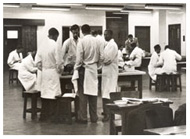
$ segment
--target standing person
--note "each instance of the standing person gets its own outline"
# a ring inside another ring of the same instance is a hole
[[[155,53],[154,51],[150,59],[150,61],[148,67],[148,72],[150,76],[152,79],[152,80],[156,81],[156,74],[155,74],[158,70],[162,69],[161,68],[157,66],[157,64],[159,60],[161,48],[159,44],[158,44],[154,46]]]
[[[63,44],[62,49],[62,53],[64,61],[64,71],[71,73],[73,72],[74,65],[76,60],[76,54],[77,44],[78,44],[80,40],[79,35],[79,30],[80,30],[78,25],[75,24],[71,26],[70,30],[72,34],[72,36],[66,40]]]
[[[135,36],[134,38],[132,34],[129,34],[127,40],[126,39],[125,44],[126,54],[129,56],[132,51],[131,45],[132,43],[136,43],[137,46],[139,46],[138,40]]]
[[[183,58],[175,51],[170,49],[169,45],[166,45],[165,47],[165,51],[162,52],[160,56],[159,63],[158,61],[158,66],[162,66],[161,70],[160,70],[155,73],[160,74],[165,73],[169,74],[177,72],[177,64],[176,60],[180,60],[179,61]]]
[[[105,122],[109,120],[109,115],[108,110],[106,106],[107,103],[109,103],[110,96],[110,92],[116,92],[118,76],[118,47],[114,40],[112,36],[113,34],[112,30],[105,30],[104,35],[105,39],[107,42],[107,43],[104,49],[104,57],[102,69],[102,95],[103,109],[104,119],[103,117],[102,121]]]
[[[41,92],[42,108],[40,117],[40,121],[55,120],[56,111],[56,103],[55,96],[61,95],[60,81],[59,78],[60,69],[59,68],[61,64],[60,61],[58,53],[58,45],[56,42],[59,35],[59,32],[54,28],[50,28],[48,34],[48,40],[44,41],[44,42],[37,53],[37,62],[38,67],[41,71]]]
[[[98,85],[98,79],[97,68],[97,64],[100,58],[99,53],[99,48],[97,44],[96,38],[91,35],[90,32],[90,26],[86,24],[84,24],[81,28],[84,36],[79,43],[77,47],[77,51],[76,62],[74,69],[79,71],[78,88],[79,102],[78,121],[80,123],[87,123],[87,103],[89,103],[89,109],[90,119],[92,123],[96,123],[98,119],[97,112],[97,105]]]
[[[9,53],[8,60],[7,58],[7,63],[11,69],[19,70],[19,67],[22,61],[23,57],[22,53],[23,51],[23,46],[22,48],[19,44],[16,49]]]
[[[31,51],[33,52],[29,52],[28,56],[23,59],[18,72],[18,78],[26,91],[31,90],[37,90],[36,86],[37,76],[36,78],[37,67],[34,61],[34,56],[35,58],[36,51]]]

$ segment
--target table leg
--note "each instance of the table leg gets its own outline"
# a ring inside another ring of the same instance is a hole
[[[138,79],[138,88],[139,94],[139,98],[142,98],[142,77],[141,75]]]

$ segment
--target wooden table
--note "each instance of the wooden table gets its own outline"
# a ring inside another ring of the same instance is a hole
[[[182,126],[177,126],[165,127],[159,128],[145,129],[144,131],[152,132],[157,134],[164,135],[186,135],[186,125],[180,125]]]
[[[127,134],[126,131],[127,133],[127,128],[126,126],[122,126],[122,125],[126,125],[128,117],[127,119],[127,117],[130,111],[135,109],[139,107],[140,106],[145,105],[148,103],[144,104],[140,104],[136,103],[132,104],[125,104],[119,105],[111,103],[106,105],[109,110],[110,114],[110,135],[113,135],[115,133],[114,126],[114,115],[117,114],[121,115],[121,129],[122,135],[126,135]],[[170,107],[168,106],[174,102],[170,101],[167,101],[169,102],[157,102],[153,104],[158,105],[162,105]]]
[[[136,70],[134,71],[122,72],[118,74],[118,84],[122,82],[132,81],[136,82],[134,81],[137,81],[137,86],[139,93],[139,98],[142,98],[142,75],[145,75],[146,73],[147,72]],[[71,81],[72,75],[62,75],[64,76],[60,76],[61,86],[63,92],[65,89],[65,85],[68,84],[72,84]],[[100,73],[98,76],[99,80],[100,80],[102,76]]]

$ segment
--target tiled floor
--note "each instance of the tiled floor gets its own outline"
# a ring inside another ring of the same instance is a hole
[[[101,103],[101,99],[99,96],[98,103],[98,113],[99,119],[97,123],[95,123],[81,124],[75,123],[73,118],[73,124],[71,125],[60,123],[57,124],[53,123],[42,123],[38,121],[38,119],[32,121],[29,114],[28,113],[25,121],[22,117],[23,107],[23,99],[21,93],[22,90],[20,85],[17,85],[16,83],[9,85],[8,82],[8,72],[4,72],[3,87],[3,122],[3,134],[6,135],[108,135],[109,133],[109,122],[104,123],[103,124],[101,120],[102,118],[101,114],[102,110]],[[174,104],[170,105],[174,112],[175,111],[179,105],[180,105],[186,102],[186,74],[187,73],[183,72],[182,77],[182,92],[179,91],[175,92],[155,92],[153,87],[152,91],[148,90],[149,80],[148,75],[143,76],[143,98],[157,97],[162,98],[168,98],[174,102]]]

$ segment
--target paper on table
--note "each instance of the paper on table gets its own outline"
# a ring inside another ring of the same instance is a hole
[[[62,97],[68,97],[75,98],[76,96],[76,94],[74,93],[65,93],[65,95],[64,93]]]

